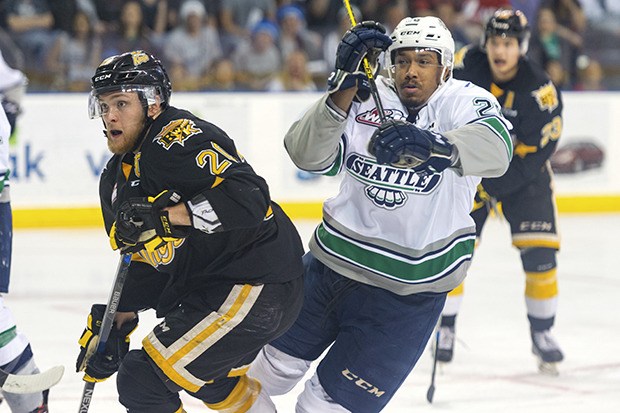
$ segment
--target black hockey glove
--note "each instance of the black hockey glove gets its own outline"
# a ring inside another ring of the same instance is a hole
[[[336,70],[328,78],[328,93],[333,93],[340,90],[348,89],[357,85],[359,89],[357,95],[358,99],[363,101],[368,99],[370,95],[370,89],[363,65],[363,58],[367,57],[374,75],[379,71],[378,57],[393,43],[390,37],[386,35],[386,29],[381,24],[371,21],[366,21],[358,24],[346,32],[338,46],[335,66]]]
[[[455,164],[458,157],[454,147],[446,138],[439,134],[421,129],[410,123],[404,121],[390,120],[381,125],[375,132],[371,138],[368,149],[371,155],[375,156],[379,164],[387,164],[397,167],[412,169],[419,173],[430,174],[440,172]]]
[[[113,325],[103,353],[96,353],[99,340],[99,333],[101,325],[106,309],[106,305],[100,304],[94,304],[88,317],[87,325],[78,342],[80,345],[80,352],[77,359],[76,366],[76,372],[85,371],[84,381],[93,382],[100,382],[105,380],[115,373],[120,366],[122,360],[129,350],[130,335],[136,328],[138,324],[138,318],[124,322],[120,329],[116,329],[116,324]]]
[[[180,203],[181,197],[175,190],[165,190],[155,197],[131,198],[121,204],[117,213],[115,222],[110,232],[110,242],[114,250],[119,249],[123,252],[137,252],[143,249],[151,252],[173,240],[186,237],[189,233],[189,227],[173,226],[169,221],[168,212],[162,209]]]

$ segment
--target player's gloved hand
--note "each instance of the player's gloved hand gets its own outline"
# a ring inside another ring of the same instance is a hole
[[[419,173],[431,174],[440,172],[455,164],[458,157],[455,147],[444,137],[440,134],[421,129],[410,123],[398,120],[390,120],[380,125],[371,138],[368,149],[371,154],[375,156],[379,164],[387,164],[397,167],[412,169]]]
[[[378,57],[393,43],[387,34],[385,27],[373,21],[365,21],[358,24],[346,32],[338,46],[335,66],[336,71],[331,74],[328,80],[328,92],[332,93],[339,90],[344,90],[356,86],[361,89],[358,93],[358,97],[363,100],[368,99],[370,91],[363,64],[364,57],[366,56],[375,76],[379,69]]]
[[[115,222],[110,232],[110,242],[113,249],[119,249],[123,252],[137,252],[143,249],[153,251],[172,240],[186,237],[189,232],[188,227],[174,226],[170,223],[168,212],[162,209],[177,204],[181,199],[179,193],[173,190],[165,190],[155,197],[149,197],[131,198],[121,204],[117,213]]]
[[[138,316],[132,320],[124,322],[119,329],[113,324],[103,353],[96,352],[99,341],[99,333],[101,325],[106,309],[106,305],[100,304],[94,304],[88,317],[87,325],[78,342],[80,345],[80,351],[76,363],[76,372],[85,371],[84,380],[92,382],[99,382],[105,380],[117,371],[120,366],[122,360],[129,350],[129,336],[136,329],[138,322]]]

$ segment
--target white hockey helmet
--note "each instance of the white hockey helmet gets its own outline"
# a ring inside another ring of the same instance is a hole
[[[398,24],[391,36],[393,43],[388,49],[387,58],[388,60],[387,65],[390,69],[394,64],[395,53],[398,49],[409,48],[426,48],[434,50],[440,55],[440,60],[441,64],[444,68],[444,76],[442,76],[442,82],[447,72],[451,77],[454,61],[455,45],[452,36],[450,32],[441,19],[433,16],[426,16],[424,17],[407,17]]]

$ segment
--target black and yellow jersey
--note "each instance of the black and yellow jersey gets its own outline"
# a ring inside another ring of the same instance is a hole
[[[502,177],[483,179],[483,185],[490,195],[500,199],[517,191],[537,178],[553,153],[562,132],[562,101],[560,93],[540,66],[523,56],[519,61],[517,75],[511,80],[504,83],[494,83],[486,53],[480,47],[470,46],[456,53],[454,78],[469,81],[491,92],[499,101],[503,114],[513,125],[511,133],[514,145],[514,155],[508,170]]]
[[[122,311],[134,311],[144,308],[157,308],[164,311],[177,303],[182,296],[198,288],[207,288],[211,284],[256,284],[285,282],[301,276],[303,247],[295,227],[278,205],[271,201],[267,183],[259,176],[238,152],[233,141],[224,131],[184,110],[169,107],[153,121],[136,153],[112,156],[103,172],[100,181],[100,198],[106,230],[110,232],[119,206],[131,197],[156,196],[166,189],[173,189],[180,193],[184,202],[195,199],[206,199],[219,220],[217,232],[208,233],[192,228],[188,237],[172,241],[153,252],[143,250],[134,256],[120,306]]]

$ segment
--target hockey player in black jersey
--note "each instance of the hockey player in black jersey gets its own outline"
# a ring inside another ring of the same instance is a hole
[[[93,75],[89,107],[91,118],[102,117],[109,149],[114,155],[107,164],[100,178],[100,197],[105,226],[114,249],[134,253],[113,327],[103,355],[91,355],[105,306],[96,304],[92,307],[87,326],[80,340],[81,349],[77,362],[77,371],[85,371],[85,380],[103,381],[118,370],[117,383],[120,403],[131,413],[184,413],[178,393],[182,390],[201,400],[212,410],[227,412],[275,412],[275,406],[261,391],[260,383],[244,374],[260,348],[285,331],[295,320],[302,302],[302,244],[294,226],[278,205],[271,201],[267,184],[249,165],[224,131],[184,110],[170,106],[171,85],[161,62],[144,51],[133,51],[105,59]],[[129,335],[138,323],[137,312],[156,308],[157,316],[163,319],[142,342],[142,349],[129,351]]]
[[[555,363],[563,361],[563,354],[550,332],[555,319],[558,298],[556,268],[556,253],[560,245],[557,229],[554,195],[552,186],[553,178],[548,161],[556,146],[562,131],[562,105],[561,96],[541,67],[526,57],[530,33],[526,18],[521,11],[499,9],[488,21],[481,47],[470,46],[462,50],[456,60],[454,76],[459,79],[467,80],[490,91],[500,102],[504,116],[513,124],[514,156],[508,170],[502,177],[483,179],[477,195],[472,216],[475,220],[479,239],[485,221],[498,201],[501,205],[501,211],[510,225],[513,245],[519,250],[526,277],[525,297],[532,341],[532,351],[539,359],[541,370],[556,374]],[[455,321],[463,296],[463,284],[449,294],[442,316],[438,357],[438,361],[449,362],[453,358]]]

